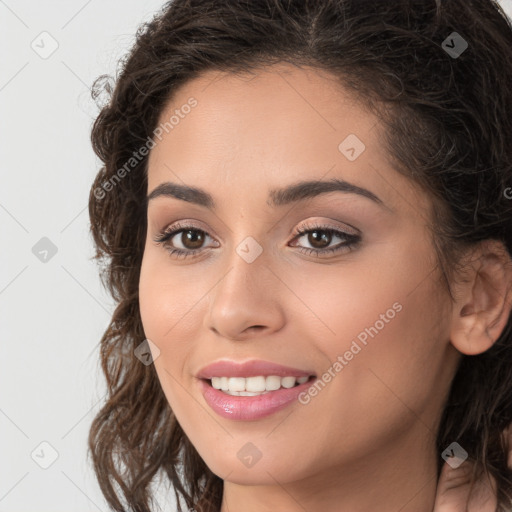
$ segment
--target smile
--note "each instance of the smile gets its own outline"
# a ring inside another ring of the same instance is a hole
[[[202,395],[210,408],[221,417],[238,421],[251,421],[261,419],[279,411],[291,405],[298,400],[298,396],[310,386],[316,379],[315,372],[286,366],[272,362],[260,360],[251,360],[243,362],[222,359],[205,366],[196,374]]]
[[[211,384],[213,388],[220,390],[229,395],[238,396],[256,396],[283,388],[288,389],[304,383],[308,381],[310,377],[306,376],[298,377],[290,376],[282,377],[273,375],[271,376],[255,376],[246,378],[242,377],[212,377]]]

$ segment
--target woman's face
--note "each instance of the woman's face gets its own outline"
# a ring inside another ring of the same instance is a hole
[[[435,253],[426,224],[430,217],[428,196],[390,166],[382,145],[383,136],[378,119],[359,106],[327,73],[280,63],[252,76],[209,72],[183,86],[161,116],[161,129],[148,161],[148,194],[155,192],[148,205],[148,231],[140,278],[140,307],[145,334],[159,351],[154,363],[163,390],[182,428],[210,469],[224,480],[240,484],[284,484],[334,474],[349,480],[388,467],[412,474],[426,469],[414,459],[436,463],[434,434],[458,355],[449,342],[451,314],[449,298],[441,287]],[[257,396],[234,396],[213,387],[199,376],[219,376],[214,385],[260,389],[280,385],[282,389]],[[269,366],[247,366],[238,371],[229,365],[201,373],[206,366],[221,360],[237,364],[256,360],[293,369],[283,373]],[[153,241],[164,231],[179,231],[162,244]],[[308,382],[289,388],[299,376],[310,377]],[[185,257],[169,254],[171,249],[193,252]],[[287,375],[292,379],[266,378]]]

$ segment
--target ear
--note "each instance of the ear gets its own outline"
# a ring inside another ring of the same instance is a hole
[[[450,339],[453,346],[460,352],[467,355],[474,355],[482,353],[489,349],[496,341],[503,331],[508,321],[512,307],[512,260],[503,243],[496,240],[485,240],[472,249],[469,255],[463,263],[465,280],[456,284],[455,302],[453,308],[452,325]]]

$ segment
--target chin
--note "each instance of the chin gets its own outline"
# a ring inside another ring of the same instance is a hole
[[[283,481],[279,478],[277,478],[280,472],[276,469],[271,467],[257,467],[255,466],[251,468],[237,467],[235,466],[243,466],[237,459],[237,463],[216,464],[213,466],[208,466],[213,473],[223,480],[239,485],[275,485],[276,481],[276,478],[281,482]],[[287,478],[290,478],[290,474],[287,474]]]

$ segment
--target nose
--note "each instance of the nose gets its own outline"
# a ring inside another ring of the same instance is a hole
[[[207,327],[215,332],[218,336],[232,340],[247,340],[257,337],[266,336],[281,329],[284,324],[284,313],[281,301],[283,284],[268,266],[269,262],[262,252],[254,261],[249,263],[234,250],[232,255],[226,259],[226,270],[218,283],[210,292],[210,307],[206,317]]]

